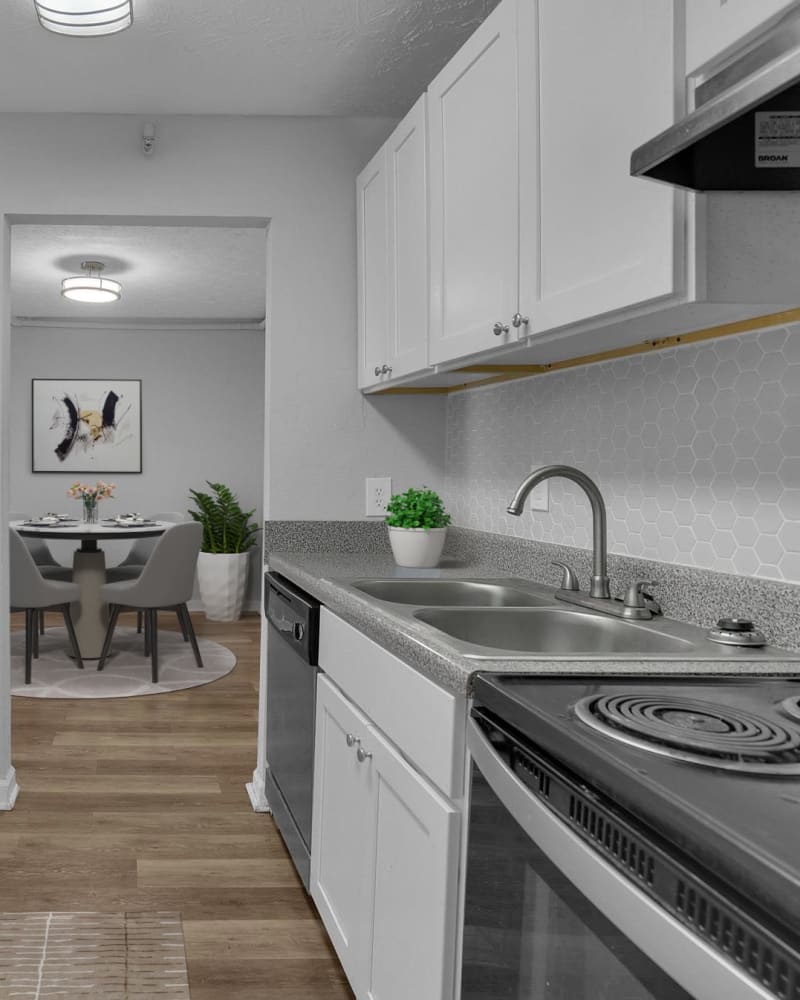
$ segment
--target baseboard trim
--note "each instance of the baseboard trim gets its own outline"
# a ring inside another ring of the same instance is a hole
[[[0,810],[5,811],[13,809],[15,803],[19,792],[19,787],[16,781],[15,769],[11,766],[6,776],[0,783]]]
[[[263,775],[260,775],[258,771],[253,771],[253,780],[245,785],[254,812],[261,813],[270,813],[271,809],[268,801],[264,793],[264,786]]]

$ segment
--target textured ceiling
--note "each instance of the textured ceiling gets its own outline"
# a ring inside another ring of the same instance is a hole
[[[499,0],[134,0],[135,22],[129,30],[105,38],[79,39],[50,34],[38,25],[31,0],[3,0],[0,28],[0,111],[167,114],[322,115],[402,115],[458,47],[496,5]]]
[[[12,227],[11,266],[11,309],[14,323],[61,322],[108,326],[174,323],[189,325],[237,324],[256,325],[264,321],[266,294],[266,229],[253,228],[138,226],[19,225]],[[60,295],[60,279],[80,272],[80,261],[93,258],[106,264],[105,274],[123,283],[122,299],[108,305],[88,305],[69,301]]]

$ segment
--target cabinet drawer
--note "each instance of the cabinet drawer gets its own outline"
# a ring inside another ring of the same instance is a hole
[[[428,779],[452,799],[462,798],[463,782],[466,700],[444,690],[323,607],[321,614],[319,662],[321,668]]]

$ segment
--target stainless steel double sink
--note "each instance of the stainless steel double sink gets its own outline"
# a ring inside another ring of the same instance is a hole
[[[521,579],[390,578],[348,581],[350,587],[374,600],[393,605],[392,609],[436,630],[458,653],[473,659],[590,659],[705,660],[782,660],[799,658],[794,654],[771,646],[758,649],[738,649],[711,642],[703,629],[661,617],[644,622],[634,622],[559,603],[552,589]]]

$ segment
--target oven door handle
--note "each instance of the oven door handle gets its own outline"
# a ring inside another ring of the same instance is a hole
[[[474,719],[468,719],[467,747],[473,761],[492,790],[513,818],[542,852],[599,911],[607,918],[635,945],[696,1000],[757,1000],[774,1000],[774,994],[765,990],[691,932],[611,865],[559,818],[521,782],[497,753]]]

